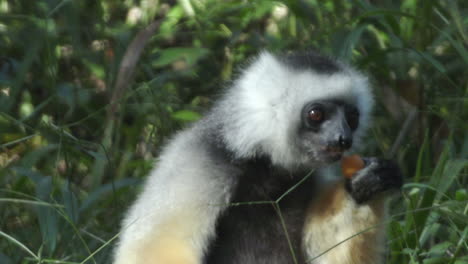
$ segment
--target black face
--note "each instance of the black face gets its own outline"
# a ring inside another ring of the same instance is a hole
[[[302,122],[299,139],[302,149],[308,153],[314,160],[323,161],[334,161],[340,159],[344,151],[349,149],[352,145],[353,133],[358,127],[359,123],[359,114],[358,109],[354,106],[338,100],[324,100],[311,102],[305,105],[301,113],[301,118]]]

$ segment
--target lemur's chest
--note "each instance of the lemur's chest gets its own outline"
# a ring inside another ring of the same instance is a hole
[[[232,198],[231,204],[218,220],[216,228],[216,238],[212,242],[204,263],[208,264],[221,263],[294,263],[293,257],[299,261],[303,259],[302,246],[302,233],[306,210],[312,196],[313,183],[311,177],[302,181],[301,177],[286,175],[282,172],[274,171],[269,167],[260,163],[251,165],[241,177]]]

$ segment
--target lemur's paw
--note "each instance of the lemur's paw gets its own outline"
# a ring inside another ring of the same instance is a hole
[[[356,202],[360,204],[367,202],[389,191],[400,189],[403,183],[403,179],[401,171],[397,164],[394,161],[375,158],[364,158],[366,165],[366,167],[356,173],[352,178],[347,180],[346,185],[347,189]]]

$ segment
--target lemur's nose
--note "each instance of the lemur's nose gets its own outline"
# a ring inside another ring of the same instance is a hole
[[[341,135],[340,134],[338,141],[338,146],[343,150],[348,150],[352,145],[352,138],[347,136]]]

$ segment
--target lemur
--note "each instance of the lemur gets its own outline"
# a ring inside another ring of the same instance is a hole
[[[402,184],[401,172],[394,162],[374,157],[364,158],[366,166],[350,179],[337,176],[331,183],[324,174],[330,173],[330,165],[341,159],[344,153],[362,144],[365,131],[369,126],[374,102],[367,77],[343,62],[310,51],[281,55],[262,52],[241,73],[203,118],[177,134],[166,145],[145,184],[142,192],[126,214],[114,258],[114,264],[251,264],[267,263],[364,264],[381,263],[384,244],[384,228],[381,224],[385,218],[385,199],[390,190],[398,190]]]

